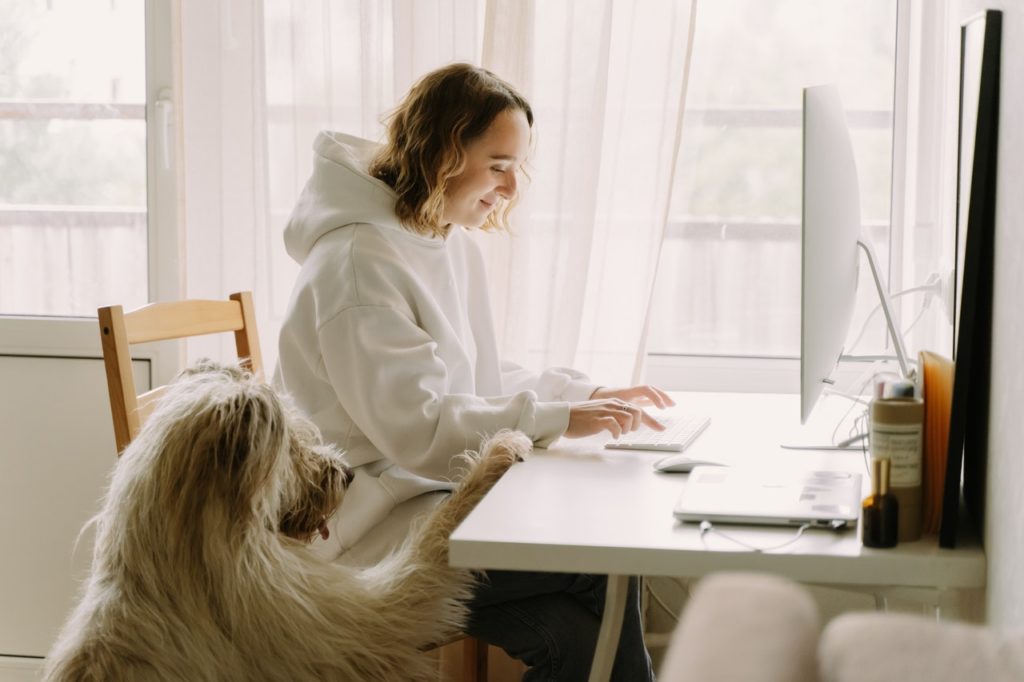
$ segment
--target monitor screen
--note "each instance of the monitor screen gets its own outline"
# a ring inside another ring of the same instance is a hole
[[[805,87],[803,104],[802,225],[801,353],[800,358],[801,422],[806,422],[840,358],[854,311],[858,279],[858,246],[861,230],[858,176],[846,117],[836,85]]]

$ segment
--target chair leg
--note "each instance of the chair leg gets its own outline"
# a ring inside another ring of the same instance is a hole
[[[486,682],[487,678],[488,656],[488,644],[473,637],[467,637],[462,640],[462,682]]]

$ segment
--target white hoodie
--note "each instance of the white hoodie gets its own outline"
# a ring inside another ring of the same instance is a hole
[[[276,382],[319,427],[325,439],[341,447],[357,473],[341,507],[332,519],[330,547],[319,551],[335,556],[350,548],[400,504],[426,492],[450,489],[458,474],[452,455],[478,448],[483,437],[505,427],[520,430],[544,447],[563,434],[568,425],[569,402],[587,399],[596,387],[572,370],[548,370],[539,376],[499,359],[488,298],[485,273],[479,249],[462,227],[453,227],[445,239],[423,236],[403,228],[394,212],[396,196],[389,186],[364,171],[376,150],[375,144],[339,133],[321,132],[314,142],[314,169],[285,228],[286,251],[301,267],[281,331]]]

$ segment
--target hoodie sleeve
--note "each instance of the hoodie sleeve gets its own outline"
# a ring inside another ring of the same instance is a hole
[[[599,385],[590,383],[586,375],[570,368],[550,368],[539,375],[511,362],[503,361],[501,365],[502,385],[505,393],[512,393],[524,390],[533,390],[541,401],[553,401],[576,402],[588,400]]]
[[[490,397],[447,393],[448,380],[446,366],[438,356],[434,340],[406,316],[389,307],[364,305],[348,308],[321,326],[318,335],[326,372],[341,405],[357,425],[385,456],[412,473],[434,479],[453,478],[452,455],[469,448],[478,448],[483,437],[504,428],[521,430],[542,448],[558,438],[568,426],[569,410],[567,402],[541,401],[534,390],[519,390],[509,395]]]

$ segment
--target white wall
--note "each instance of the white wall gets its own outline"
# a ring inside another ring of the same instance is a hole
[[[1024,272],[1020,257],[1024,252],[1024,195],[1019,188],[1024,173],[1024,133],[1020,122],[1024,106],[1024,82],[1017,73],[1024,60],[1024,5],[1017,0],[959,0],[960,17],[965,18],[985,9],[1003,10],[999,137],[994,282],[993,369],[991,381],[990,434],[985,543],[988,565],[987,622],[1001,628],[1024,627],[1024,510],[1024,354],[1024,310],[1019,299],[1024,290]]]

